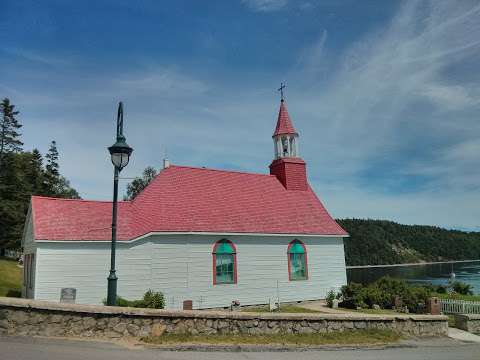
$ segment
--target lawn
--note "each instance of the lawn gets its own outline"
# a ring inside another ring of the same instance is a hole
[[[18,267],[17,262],[18,261],[0,258],[0,296],[4,296],[21,297],[22,272],[22,268]]]
[[[353,309],[339,308],[339,310],[356,313],[376,314],[381,315],[400,315],[404,314],[391,309],[372,309],[368,308],[362,309],[356,310],[358,309]]]
[[[285,313],[319,313],[319,311],[304,308],[299,306],[291,305],[281,305],[280,307],[280,311],[276,311],[276,312]],[[270,312],[269,307],[268,305],[262,305],[260,306],[250,307],[243,309],[242,308],[242,312],[261,312],[259,313],[266,312]]]
[[[314,334],[280,334],[258,335],[200,335],[178,334],[166,334],[156,337],[148,337],[141,339],[146,342],[153,344],[215,344],[220,345],[224,344],[233,345],[304,345],[308,346],[329,345],[356,345],[383,344],[396,342],[402,339],[400,335],[390,330],[380,330],[372,329],[370,330],[355,330],[322,334],[318,333]]]

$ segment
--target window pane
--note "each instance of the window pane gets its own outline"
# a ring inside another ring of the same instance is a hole
[[[292,280],[306,279],[306,271],[305,254],[291,253],[290,255],[289,253],[290,259],[290,269],[291,273],[290,276]]]
[[[215,252],[217,254],[231,254],[235,253],[233,246],[227,241],[223,241],[218,243]]]
[[[216,257],[216,283],[234,283],[234,255],[228,254],[217,254]]]

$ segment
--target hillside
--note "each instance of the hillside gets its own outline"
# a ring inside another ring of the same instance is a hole
[[[347,265],[370,265],[452,260],[480,259],[480,232],[467,232],[455,230],[449,230],[433,226],[413,225],[404,225],[389,221],[382,220],[338,219],[338,223],[350,234],[350,238],[345,239],[345,248]]]

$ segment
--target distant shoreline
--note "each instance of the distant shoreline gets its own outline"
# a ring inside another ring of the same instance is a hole
[[[480,259],[477,259],[473,260],[452,260],[448,261],[428,262],[410,263],[396,264],[374,265],[368,265],[350,266],[346,266],[346,269],[350,269],[371,268],[380,268],[393,267],[414,266],[428,265],[437,264],[460,263],[471,262],[480,262]]]

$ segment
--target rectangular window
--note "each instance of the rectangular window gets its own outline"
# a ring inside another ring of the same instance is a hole
[[[307,278],[306,267],[305,254],[303,253],[291,253],[289,254],[290,258],[290,272],[291,280],[304,280]]]
[[[216,284],[234,284],[234,254],[216,254]]]

